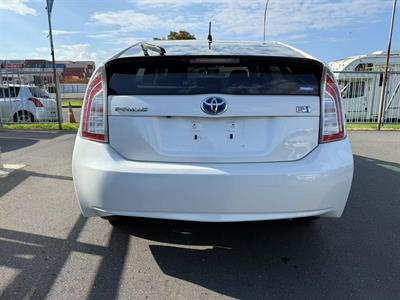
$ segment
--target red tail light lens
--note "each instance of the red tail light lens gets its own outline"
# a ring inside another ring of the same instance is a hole
[[[325,87],[322,104],[322,122],[321,143],[324,143],[336,141],[344,139],[346,136],[344,115],[343,115],[340,92],[332,74],[329,71],[326,76],[325,83]]]
[[[82,116],[82,123],[81,136],[87,139],[100,142],[107,142],[106,127],[106,97],[104,91],[103,69],[99,68],[95,73],[91,79],[88,86],[85,96],[83,107]]]
[[[32,103],[36,106],[34,107],[44,107],[43,103],[40,100],[40,99],[33,97],[28,98],[28,100],[32,102],[34,102]]]

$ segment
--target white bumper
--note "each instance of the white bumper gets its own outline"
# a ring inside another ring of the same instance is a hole
[[[36,108],[34,111],[34,116],[36,121],[40,122],[57,121],[57,114],[56,110],[49,110],[45,108]]]
[[[310,216],[341,217],[350,191],[353,173],[353,160],[350,142],[346,140],[320,145],[304,158],[293,162],[234,164],[192,164],[135,162],[126,160],[108,145],[85,140],[77,136],[73,158],[73,174],[75,188],[82,212],[86,217],[97,216],[116,215],[214,222],[262,220],[293,218]]]

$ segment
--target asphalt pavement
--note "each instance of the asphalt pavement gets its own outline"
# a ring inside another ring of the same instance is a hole
[[[14,169],[6,178],[0,178],[0,299],[211,299],[220,298],[267,299],[399,299],[400,291],[400,132],[350,132],[355,162],[355,173],[350,197],[343,217],[339,219],[321,219],[311,224],[299,224],[291,221],[215,224],[137,219],[124,219],[115,226],[99,218],[87,219],[81,216],[75,198],[71,173],[71,158],[75,133],[9,131],[0,129],[0,141],[3,163]]]

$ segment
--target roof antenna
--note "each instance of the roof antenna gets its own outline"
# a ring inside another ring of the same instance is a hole
[[[212,40],[211,27],[212,29],[211,24],[211,20],[209,23],[209,32],[208,36],[207,40],[208,38],[209,49],[211,49]]]
[[[267,13],[269,2],[271,0],[267,0],[266,2],[264,14],[264,18],[263,31],[263,40],[265,44],[266,41],[266,21]]]

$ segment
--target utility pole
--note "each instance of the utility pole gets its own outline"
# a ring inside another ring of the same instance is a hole
[[[266,42],[266,18],[269,2],[271,0],[267,0],[266,3],[264,13],[264,21],[263,25],[264,23],[263,30],[263,41]]]
[[[388,73],[390,60],[391,48],[393,32],[396,12],[397,0],[393,0],[393,5],[391,21],[390,29],[389,34],[388,48],[387,52],[386,61],[383,80],[381,93],[379,109],[378,120],[378,130],[381,130],[384,114],[384,107],[385,101],[386,89],[388,78]]]
[[[55,86],[55,91],[57,107],[57,117],[58,121],[59,129],[62,130],[62,121],[61,106],[59,94],[58,81],[56,69],[55,60],[54,48],[52,32],[51,17],[52,4],[53,0],[46,0],[47,6],[48,21],[49,29],[49,34],[51,50],[52,61],[53,73],[53,79]]]

